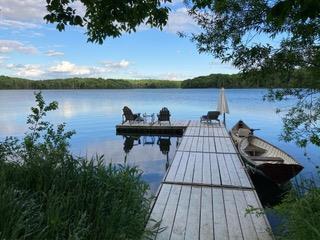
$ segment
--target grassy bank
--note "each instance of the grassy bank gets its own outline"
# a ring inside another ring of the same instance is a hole
[[[22,141],[10,137],[0,143],[0,239],[141,239],[146,233],[144,229],[148,214],[150,201],[147,197],[148,185],[141,180],[141,172],[136,168],[118,165],[104,165],[102,156],[90,160],[83,158],[74,157],[69,151],[69,140],[75,132],[66,132],[63,124],[55,127],[44,120],[47,113],[58,108],[56,101],[46,105],[40,93],[36,95],[37,106],[32,109],[32,114],[28,117],[29,131]]]

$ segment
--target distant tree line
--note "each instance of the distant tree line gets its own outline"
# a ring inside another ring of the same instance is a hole
[[[15,78],[4,76],[0,76],[0,89],[119,89],[142,88],[180,88],[181,82],[177,81],[161,80],[129,80],[113,79],[91,78],[75,78],[63,79],[41,80],[31,80],[19,78]]]
[[[288,88],[320,88],[320,76],[303,70],[299,70],[294,72],[289,81],[287,77],[286,77],[280,73],[275,73],[267,74],[259,72],[252,72],[244,74],[213,74],[206,76],[202,76],[187,80],[181,82],[181,88],[219,88],[223,87],[228,88]]]
[[[122,89],[145,88],[218,88],[222,87],[229,88],[293,88],[320,88],[320,78],[318,74],[314,74],[310,72],[302,70],[296,70],[290,78],[290,81],[279,73],[265,74],[258,72],[252,72],[244,74],[213,74],[206,76],[202,76],[182,81],[156,80],[149,79],[147,80],[131,80],[113,79],[91,78],[75,78],[63,79],[41,80],[31,80],[4,76],[0,76],[0,89]]]

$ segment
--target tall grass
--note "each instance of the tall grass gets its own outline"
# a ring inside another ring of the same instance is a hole
[[[278,239],[284,240],[301,239],[316,240],[320,239],[320,190],[317,186],[314,181],[310,180],[304,180],[300,185],[290,191],[286,196],[281,203],[274,208],[275,213],[281,216],[282,222],[276,230],[276,235]]]
[[[8,138],[0,144],[0,239],[141,239],[145,233],[145,225],[148,214],[150,202],[147,197],[148,185],[142,181],[141,173],[137,168],[120,165],[105,165],[102,157],[96,157],[90,160],[74,157],[69,151],[69,140],[74,132],[65,132],[63,123],[56,128],[44,120],[47,112],[57,109],[57,103],[54,102],[46,105],[40,93],[36,95],[37,106],[32,109],[32,114],[28,117],[29,131],[21,142],[14,138]]]

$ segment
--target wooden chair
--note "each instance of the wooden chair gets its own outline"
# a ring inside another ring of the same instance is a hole
[[[158,116],[158,122],[161,126],[161,122],[166,121],[170,122],[168,123],[171,124],[170,119],[171,114],[170,114],[169,110],[165,107],[163,108],[162,108],[157,116]]]
[[[214,119],[214,121],[218,121],[220,124],[220,121],[218,117],[219,117],[220,113],[219,111],[208,111],[207,115],[203,115],[200,120],[201,122],[206,121],[207,123],[209,122],[211,123]]]
[[[140,117],[140,113],[138,113],[134,114],[129,107],[125,106],[122,110],[123,110],[123,123],[127,121],[131,122],[132,121],[142,121],[142,118]]]

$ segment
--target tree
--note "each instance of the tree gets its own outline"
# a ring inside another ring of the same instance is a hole
[[[43,18],[50,23],[56,23],[58,31],[63,31],[66,25],[78,26],[87,28],[88,41],[102,44],[107,37],[119,37],[125,32],[129,33],[136,30],[139,25],[143,23],[152,27],[156,27],[161,29],[167,23],[169,8],[160,4],[162,3],[171,2],[171,0],[46,0],[48,14]],[[86,11],[82,17],[80,13],[80,8],[82,8]]]
[[[262,74],[278,73],[280,77],[289,82],[293,79],[293,74],[297,71],[312,75],[314,80],[309,82],[310,88],[306,89],[299,88],[299,80],[295,84],[295,89],[281,89],[270,91],[266,99],[273,101],[280,101],[295,98],[297,102],[296,106],[292,107],[283,118],[284,124],[283,139],[287,141],[295,140],[298,145],[305,146],[310,142],[320,146],[320,101],[319,97],[320,87],[320,0],[314,0],[192,0],[187,0],[189,12],[201,28],[200,33],[191,34],[191,38],[196,44],[200,52],[209,53],[225,62],[230,62],[245,73],[249,74],[258,72]]]

